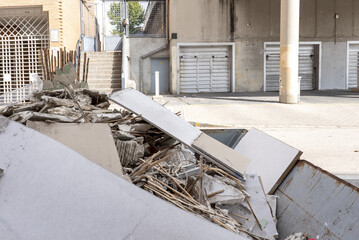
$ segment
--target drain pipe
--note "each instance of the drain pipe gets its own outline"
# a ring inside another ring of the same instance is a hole
[[[140,78],[140,90],[143,94],[144,91],[143,74],[143,61],[144,59],[153,55],[163,50],[167,49],[168,45],[167,43],[166,45],[159,48],[146,54],[141,56],[139,60],[139,64]]]
[[[126,88],[126,82],[128,79],[128,62],[126,49],[127,45],[127,24],[129,24],[127,16],[127,1],[125,0],[124,3],[124,12],[123,25],[122,44],[122,69],[121,84],[121,88],[124,89]]]
[[[81,0],[80,3],[80,31],[81,29],[80,41],[82,48],[81,50],[83,51],[83,47],[82,44],[83,46],[84,30],[84,23],[83,8],[83,0]]]

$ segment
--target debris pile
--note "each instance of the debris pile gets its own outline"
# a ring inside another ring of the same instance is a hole
[[[36,121],[64,123],[107,123],[111,129],[114,141],[116,145],[123,172],[136,185],[186,211],[190,212],[250,239],[272,239],[277,235],[276,229],[268,231],[268,221],[274,222],[275,217],[270,209],[263,190],[257,177],[255,179],[258,189],[246,186],[246,183],[233,176],[212,162],[208,161],[206,157],[190,150],[183,144],[147,122],[139,115],[134,114],[124,109],[118,110],[109,110],[110,105],[107,95],[98,92],[85,89],[73,89],[70,85],[64,89],[52,90],[45,90],[34,93],[27,103],[9,105],[0,111],[0,115],[3,115],[13,120],[26,125],[28,121]],[[268,210],[271,219],[264,219],[258,216],[262,214],[255,210],[256,202],[252,200],[253,197],[262,199]]]

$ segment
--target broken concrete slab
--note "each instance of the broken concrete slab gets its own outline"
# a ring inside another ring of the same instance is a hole
[[[240,155],[242,154],[237,154],[228,147],[225,150],[226,154],[225,157],[218,153],[217,148],[224,149],[226,146],[215,140],[209,140],[208,138],[202,137],[195,147],[193,144],[198,137],[202,134],[202,132],[187,122],[171,112],[170,111],[138,91],[133,89],[126,89],[113,93],[109,98],[110,100],[129,110],[134,113],[139,115],[144,119],[162,131],[181,142],[202,155],[209,151],[209,154],[206,154],[207,158],[227,171],[231,174],[239,178],[243,178],[242,171],[249,161],[246,157]],[[230,151],[237,159],[228,158]],[[210,142],[210,146],[206,146],[206,141],[201,142],[202,138]],[[236,169],[237,166],[241,166],[240,169]]]
[[[31,128],[54,139],[59,142],[67,146],[100,166],[117,175],[123,177],[122,167],[118,155],[114,141],[109,126],[106,124],[99,124],[85,123],[81,124],[71,123],[52,123],[28,121],[26,125]]]
[[[249,198],[249,202],[253,209],[254,213],[258,219],[261,224],[262,231],[265,231],[268,238],[278,237],[278,232],[276,228],[275,215],[273,217],[272,213],[271,208],[267,201],[266,196],[263,190],[260,180],[258,176],[254,174],[247,174],[247,180],[245,184],[246,190],[251,197]]]
[[[133,165],[137,162],[140,157],[141,159],[144,155],[144,149],[143,140],[145,140],[141,137],[132,140],[126,141],[117,140],[116,143],[117,150],[120,161],[123,167],[124,166],[128,166]]]
[[[121,178],[110,173],[69,148],[48,137],[22,125],[0,117],[1,126],[0,131],[0,151],[2,155],[0,159],[0,167],[6,171],[0,182],[0,234],[2,239],[26,239],[30,240],[41,239],[72,239],[76,240],[85,239],[89,240],[102,239],[128,239],[151,240],[184,239],[195,240],[224,239],[245,240],[245,238],[178,208],[141,189]]]
[[[217,204],[221,205],[228,204],[239,204],[243,202],[245,197],[241,191],[239,189],[229,185],[223,182],[218,179],[213,177],[206,174],[204,174],[203,177],[203,188],[209,197],[208,198],[209,203],[212,204]]]
[[[276,223],[272,214],[272,212],[262,188],[260,181],[257,175],[253,174],[246,174],[246,180],[245,185],[246,191],[250,197],[247,198],[249,202],[250,206],[245,201],[244,201],[239,204],[224,205],[220,206],[230,211],[237,220],[243,224],[243,227],[255,235],[265,239],[272,239],[278,237],[278,232],[276,228]],[[252,208],[255,215],[260,225],[259,227],[257,221],[254,216],[251,212],[250,205]]]
[[[247,133],[239,142],[235,147],[234,150],[250,159],[250,162],[245,172],[249,174],[254,173],[261,177],[261,178],[266,194],[271,195],[280,184],[302,154],[302,152],[275,138],[257,129],[251,128]]]

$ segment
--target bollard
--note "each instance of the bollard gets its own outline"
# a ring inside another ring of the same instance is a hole
[[[160,92],[159,88],[160,90],[159,85],[159,71],[156,71],[155,74],[155,96],[158,97],[159,97],[159,90]]]

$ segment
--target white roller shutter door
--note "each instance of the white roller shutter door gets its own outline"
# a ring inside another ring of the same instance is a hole
[[[349,44],[348,62],[347,66],[348,68],[348,74],[347,78],[348,84],[347,82],[348,88],[355,88],[357,87],[358,79],[358,70],[359,60],[358,62],[359,56],[359,43],[355,43],[357,44]]]
[[[299,47],[299,71],[298,76],[302,77],[301,82],[301,90],[315,90],[316,74],[315,61],[316,53],[314,44],[301,44]],[[279,82],[280,60],[280,46],[277,42],[272,44],[267,44],[265,48],[265,73],[266,71],[265,77],[266,91],[279,91]]]
[[[180,68],[179,77],[180,93],[217,92],[230,92],[230,81],[231,77],[230,70],[230,52],[228,46],[186,46],[180,47],[179,52]]]

